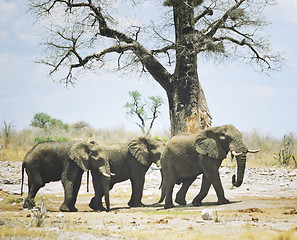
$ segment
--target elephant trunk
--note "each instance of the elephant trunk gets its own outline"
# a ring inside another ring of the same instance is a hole
[[[110,209],[110,201],[109,194],[110,186],[110,182],[111,178],[110,177],[106,177],[102,175],[102,182],[104,195],[105,199],[105,202],[107,213]]]
[[[245,169],[246,163],[246,154],[242,154],[236,157],[237,163],[237,180],[235,173],[232,177],[232,184],[236,187],[242,186],[241,185],[243,181]]]

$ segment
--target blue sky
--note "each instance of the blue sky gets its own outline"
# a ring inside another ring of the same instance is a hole
[[[129,76],[124,76],[112,71],[99,71],[95,73],[87,73],[74,87],[70,86],[66,88],[63,84],[54,83],[48,75],[48,67],[32,62],[43,54],[38,46],[38,32],[34,30],[32,16],[25,13],[26,9],[23,0],[0,0],[0,102],[1,106],[0,117],[0,129],[4,121],[13,123],[16,129],[28,128],[35,113],[44,112],[67,123],[74,123],[81,120],[88,122],[95,128],[114,128],[123,127],[129,130],[139,131],[135,123],[136,119],[128,118],[123,107],[129,99],[129,91],[138,90],[144,97],[160,95],[166,103],[162,108],[162,116],[155,122],[155,130],[169,130],[169,121],[168,106],[165,92],[151,77]],[[211,62],[199,62],[199,77],[205,92],[211,114],[213,118],[213,125],[233,124],[242,131],[252,131],[256,129],[263,134],[281,138],[284,134],[292,132],[297,134],[297,80],[297,50],[296,46],[297,28],[297,1],[287,0],[280,0],[280,5],[267,9],[266,16],[273,24],[267,28],[270,35],[272,47],[284,53],[287,65],[282,72],[275,73],[269,77],[262,73],[255,72],[250,66],[229,62],[218,65]]]

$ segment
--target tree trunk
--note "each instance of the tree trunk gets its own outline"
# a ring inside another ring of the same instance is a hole
[[[211,119],[204,93],[198,78],[197,65],[197,55],[194,43],[198,41],[195,38],[195,29],[193,0],[183,1],[173,0],[174,19],[176,38],[176,66],[170,88],[167,92],[170,110],[171,128],[171,132],[172,136],[182,132],[189,132],[196,133],[205,128],[209,127],[211,124]]]
[[[154,78],[166,91],[168,97],[171,125],[171,135],[173,136],[180,133],[187,132],[197,133],[201,130],[210,126],[211,124],[211,118],[204,93],[198,78],[197,65],[197,52],[194,47],[197,47],[197,41],[194,28],[195,24],[194,17],[194,9],[193,4],[194,0],[169,0],[173,7],[175,31],[176,35],[175,37],[176,65],[174,73],[170,74],[163,66],[149,51],[135,41],[133,50],[150,73]]]
[[[167,92],[169,104],[170,117],[171,125],[171,135],[173,136],[185,132],[197,133],[201,130],[211,126],[211,117],[209,113],[207,105],[203,91],[199,83],[198,79],[195,80],[183,81],[177,79],[173,85],[170,91]],[[184,83],[184,87],[180,86]]]

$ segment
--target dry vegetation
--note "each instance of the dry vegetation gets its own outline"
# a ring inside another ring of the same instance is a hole
[[[22,161],[25,155],[32,146],[36,144],[35,139],[38,138],[45,138],[50,136],[54,139],[61,138],[77,139],[87,141],[94,140],[100,143],[109,143],[126,142],[142,133],[139,132],[128,132],[120,127],[108,130],[88,128],[80,130],[75,129],[71,129],[67,132],[55,129],[46,132],[42,129],[34,128],[26,129],[19,131],[10,130],[9,139],[2,133],[5,131],[0,132],[0,143],[2,147],[0,151],[0,159],[7,161]],[[284,143],[283,139],[277,139],[273,137],[259,133],[257,130],[249,133],[243,133],[244,142],[251,149],[261,149],[260,153],[255,155],[250,155],[249,166],[254,167],[267,167],[284,165],[284,163],[280,161],[279,156],[280,151],[284,148]],[[165,131],[156,135],[158,137],[163,137],[168,139],[170,135],[169,131]],[[291,167],[297,167],[297,163],[291,157],[287,164]],[[292,154],[296,154],[297,141],[295,137]],[[225,165],[233,165],[237,163],[233,163],[229,160],[224,162]]]
[[[25,155],[29,150],[33,146],[36,144],[36,138],[42,139],[42,138],[46,139],[50,136],[53,139],[65,138],[69,139],[78,140],[89,141],[94,140],[100,143],[111,143],[126,142],[140,134],[136,132],[126,132],[123,128],[119,127],[114,129],[107,130],[88,128],[81,130],[72,129],[68,132],[60,130],[54,129],[49,130],[51,131],[46,131],[42,129],[34,128],[26,129],[19,131],[11,130],[8,136],[4,134],[4,130],[0,131],[0,142],[1,146],[0,155],[0,160],[11,161],[22,161]],[[166,133],[161,135],[167,135]]]

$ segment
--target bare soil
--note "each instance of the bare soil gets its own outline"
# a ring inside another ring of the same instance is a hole
[[[86,176],[84,175],[76,206],[80,212],[74,213],[63,213],[58,211],[63,199],[63,189],[60,182],[50,183],[40,190],[36,198],[37,207],[43,202],[47,210],[47,214],[40,227],[36,227],[36,217],[34,212],[22,208],[22,200],[27,194],[27,176],[25,180],[24,196],[20,196],[21,170],[21,162],[8,162],[0,161],[0,239],[7,239],[73,239],[206,239],[297,239],[297,169],[265,169],[247,168],[243,185],[238,188],[232,187],[231,179],[236,170],[229,167],[222,167],[220,171],[226,197],[230,200],[231,204],[221,205],[216,205],[217,198],[212,188],[201,207],[194,207],[190,203],[199,190],[201,181],[201,176],[197,179],[187,194],[188,205],[180,206],[167,210],[163,208],[164,204],[158,204],[160,193],[159,187],[160,181],[160,171],[152,167],[147,173],[143,199],[145,207],[131,208],[127,205],[131,191],[130,182],[128,181],[118,184],[111,190],[111,212],[94,212],[87,205],[94,194],[91,186],[89,194],[86,190]],[[201,211],[207,212],[214,217],[210,220],[202,220]],[[176,185],[175,192],[181,187]]]

